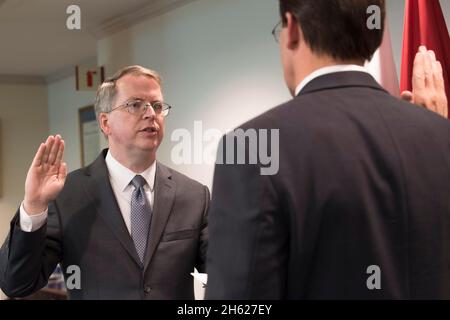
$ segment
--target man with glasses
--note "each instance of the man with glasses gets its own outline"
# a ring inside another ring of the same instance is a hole
[[[1,288],[9,297],[26,296],[43,287],[57,264],[61,263],[66,279],[73,279],[76,275],[74,271],[78,270],[79,282],[68,281],[69,297],[77,299],[194,299],[193,280],[190,274],[195,268],[204,273],[205,258],[207,243],[207,216],[209,201],[208,188],[165,166],[156,160],[156,153],[164,135],[165,118],[172,107],[164,102],[161,87],[161,79],[157,73],[139,66],[132,66],[123,69],[99,87],[95,107],[100,127],[109,144],[109,149],[104,150],[92,164],[67,175],[66,165],[63,161],[64,142],[59,135],[49,137],[39,148],[27,175],[24,200],[12,222],[10,232],[1,250],[0,263]]]
[[[206,298],[211,299],[450,299],[450,122],[444,117],[391,96],[363,68],[364,62],[370,59],[381,43],[384,29],[367,29],[367,7],[375,5],[380,8],[382,27],[385,14],[385,1],[378,0],[279,0],[281,23],[274,33],[279,42],[285,81],[294,98],[287,102],[242,125],[241,130],[278,129],[280,144],[272,148],[279,154],[279,172],[274,175],[261,175],[262,164],[216,164],[209,218],[210,237],[207,263],[208,279]],[[437,86],[439,90],[426,90],[415,93],[433,96],[435,92],[443,92],[442,69],[431,53],[422,48],[417,60],[418,67],[425,58],[427,68],[415,68],[415,89]],[[250,146],[241,140],[241,145],[248,153],[257,151],[258,146]],[[446,104],[445,95],[437,100],[440,108],[432,108],[439,112]],[[414,102],[421,100],[415,95]]]

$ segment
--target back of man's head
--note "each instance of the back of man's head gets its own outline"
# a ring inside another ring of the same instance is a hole
[[[308,45],[312,52],[318,55],[327,55],[339,61],[358,60],[370,60],[374,53],[380,45],[383,37],[385,13],[385,0],[280,0],[280,12],[282,19],[283,25],[286,25],[286,20],[285,13],[290,12],[296,19],[301,27],[305,42]],[[370,14],[367,9],[373,5],[378,6],[380,14],[380,28],[369,29],[367,24]]]

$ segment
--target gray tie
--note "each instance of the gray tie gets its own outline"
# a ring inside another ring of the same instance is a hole
[[[142,176],[136,175],[131,182],[131,183],[135,188],[132,193],[131,202],[131,235],[141,262],[143,262],[147,245],[147,240],[150,226],[152,211],[145,194],[144,186],[147,182]]]

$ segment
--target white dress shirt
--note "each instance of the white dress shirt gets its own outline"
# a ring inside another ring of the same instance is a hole
[[[300,92],[309,82],[318,77],[327,74],[339,72],[356,71],[362,72],[369,73],[367,69],[361,66],[355,65],[334,65],[332,66],[324,67],[316,70],[308,75],[308,76],[304,78],[296,88],[295,92],[295,96],[297,96]]]
[[[131,233],[131,224],[130,220],[131,210],[131,196],[134,188],[131,184],[132,179],[138,174],[144,177],[148,184],[143,187],[151,208],[153,209],[154,197],[154,188],[156,169],[156,161],[142,173],[135,173],[121,164],[108,152],[105,161],[108,169],[110,182],[124,221],[129,232]],[[31,216],[26,213],[22,202],[20,209],[20,226],[22,231],[29,232],[35,231],[42,227],[46,222],[48,213],[48,209],[40,214]]]

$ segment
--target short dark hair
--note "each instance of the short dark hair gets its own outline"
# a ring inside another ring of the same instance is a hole
[[[279,0],[280,6],[280,13],[284,27],[287,23],[285,15],[289,11],[297,20],[302,30],[306,42],[313,52],[320,55],[325,54],[339,60],[350,60],[354,59],[363,60],[370,60],[377,49],[381,44],[384,30],[385,8],[385,0]],[[370,16],[367,12],[368,7],[372,5],[376,5],[380,8],[381,20],[381,29],[369,29],[367,26],[367,20]]]

